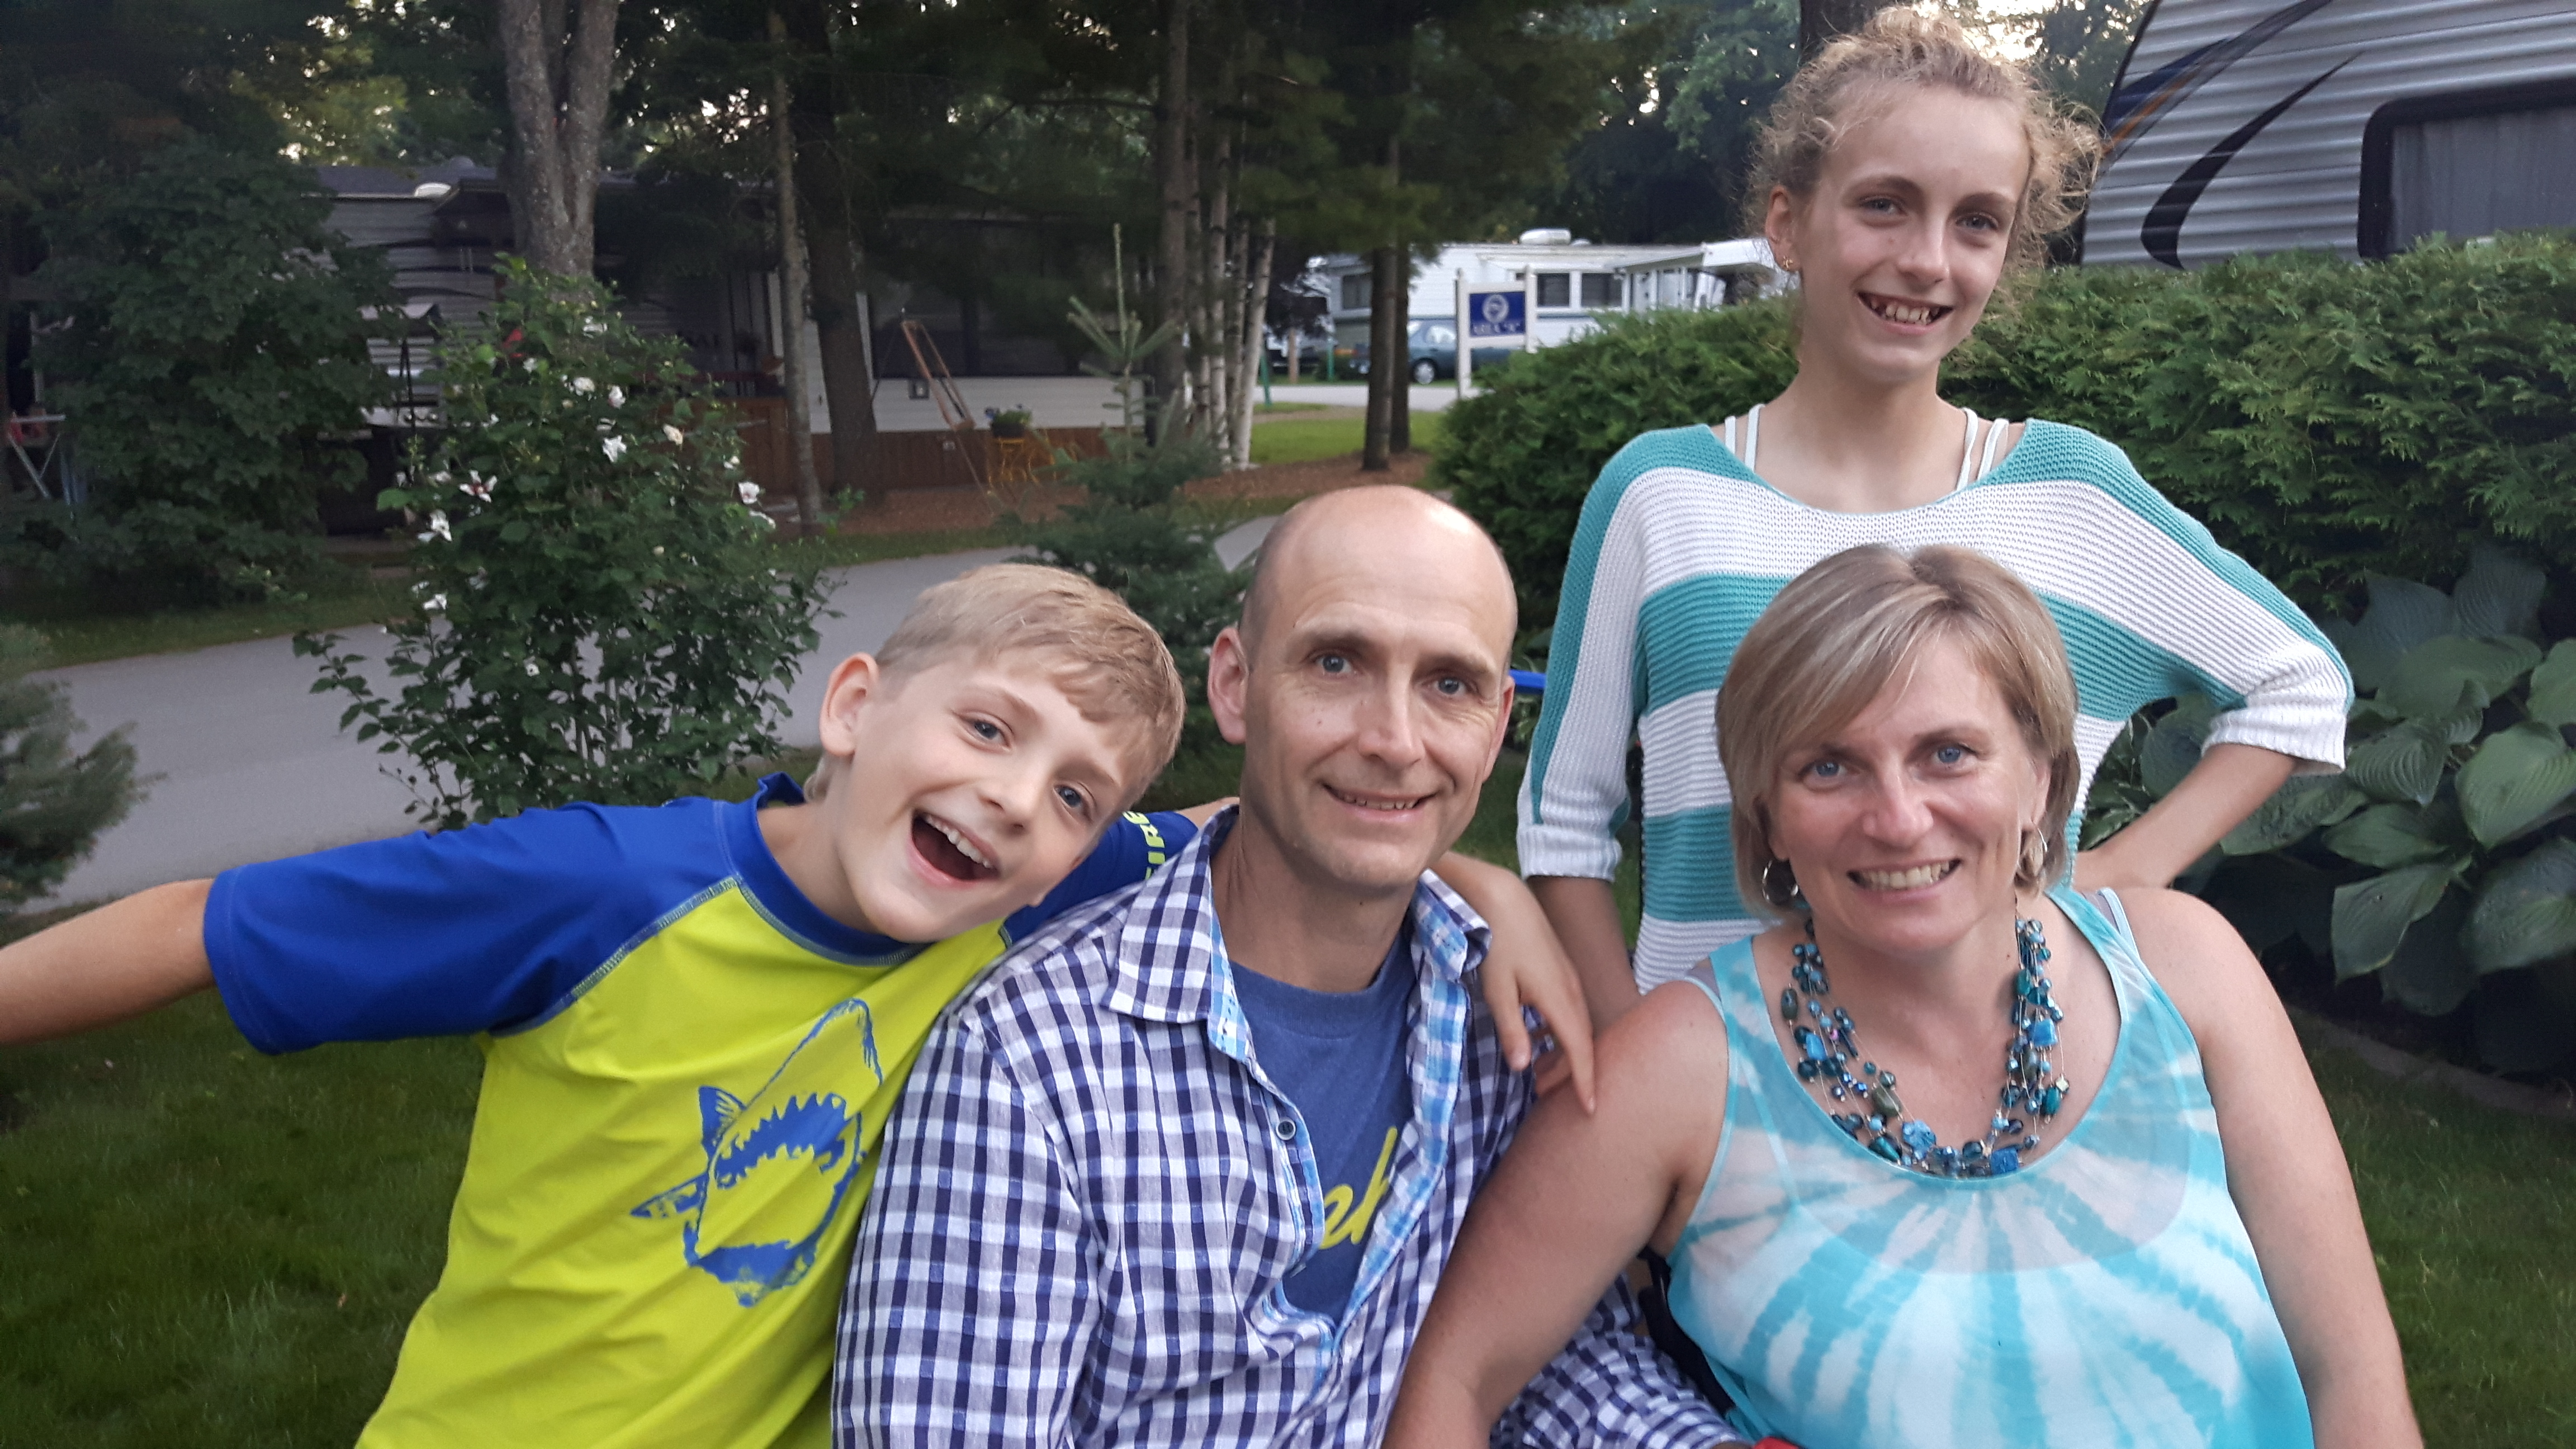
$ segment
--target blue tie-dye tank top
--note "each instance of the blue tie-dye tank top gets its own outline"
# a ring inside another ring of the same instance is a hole
[[[1672,1255],[1671,1305],[1737,1401],[1736,1423],[1751,1436],[1780,1435],[1807,1449],[1900,1449],[1971,1445],[2037,1449],[2197,1446],[2290,1449],[2314,1444],[2304,1392],[2245,1229],[2228,1191],[2220,1139],[2195,1039],[2140,960],[2116,896],[2053,895],[2109,966],[2122,1020],[2105,1086],[2068,1136],[2015,1176],[1982,1180],[1934,1179],[1886,1164],[1835,1127],[1783,1058],[1747,941],[1724,947],[1691,975],[1725,1018],[1730,1053],[1724,1131],[1702,1196]]]

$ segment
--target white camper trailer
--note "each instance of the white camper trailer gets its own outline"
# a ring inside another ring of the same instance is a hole
[[[2189,267],[2238,253],[2325,249],[2350,257],[2387,256],[2434,232],[2462,239],[2523,227],[2576,226],[2576,0],[2155,0],[2145,15],[2103,118],[2111,156],[2094,191],[2082,236],[2085,262]]]

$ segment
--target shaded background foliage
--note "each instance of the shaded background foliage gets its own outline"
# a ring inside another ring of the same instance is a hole
[[[381,256],[345,245],[322,225],[330,208],[298,167],[189,138],[154,152],[131,174],[47,218],[52,257],[44,272],[64,321],[38,338],[36,362],[51,374],[58,404],[78,416],[77,462],[92,494],[87,507],[18,513],[11,564],[141,602],[199,603],[266,596],[301,580],[317,558],[316,490],[363,474],[357,455],[331,446],[388,394],[387,378],[366,353],[373,311],[394,301]]]

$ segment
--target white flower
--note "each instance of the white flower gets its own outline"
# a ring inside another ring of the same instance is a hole
[[[655,557],[663,557],[666,551],[665,547],[656,545],[651,551]]]
[[[419,541],[426,542],[434,538],[444,541],[452,541],[453,535],[447,516],[443,511],[435,511],[430,514],[428,531],[418,535]]]
[[[538,360],[534,357],[523,358],[523,369],[533,373],[539,366]]]
[[[495,481],[477,473],[469,471],[468,480],[462,487],[462,492],[479,501],[487,501],[492,493]]]
[[[602,449],[607,458],[612,462],[618,461],[629,447],[624,439],[617,437],[611,437],[603,440]]]
[[[452,482],[452,474],[448,471],[443,469],[429,476],[428,482],[442,487]]]
[[[422,606],[424,611],[430,613],[442,612],[447,607],[447,597],[443,592],[433,595],[424,601]]]
[[[607,393],[607,399],[612,407],[622,407],[625,397],[621,387],[611,386]]]
[[[669,442],[676,446],[685,443],[685,434],[674,425],[664,424],[663,432]]]
[[[749,515],[754,521],[764,527],[774,529],[777,525],[776,521],[766,513],[755,511]]]
[[[570,380],[570,386],[576,393],[589,394],[595,391],[596,385],[594,381],[587,377],[575,377]]]
[[[584,321],[583,330],[585,334],[595,336],[604,334],[607,329],[604,320],[594,317]]]
[[[737,492],[741,502],[747,506],[757,504],[762,496],[762,489],[755,483],[745,481],[737,485]]]
[[[540,676],[540,668],[534,660],[524,661],[524,668],[527,675],[532,678]]]

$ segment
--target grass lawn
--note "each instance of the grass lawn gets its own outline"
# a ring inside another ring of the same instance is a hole
[[[1323,419],[1285,419],[1255,423],[1252,444],[1252,462],[1257,465],[1299,462],[1356,453],[1362,449],[1365,421],[1361,416]],[[1412,413],[1412,443],[1417,450],[1428,451],[1440,442],[1443,414],[1434,412]]]
[[[346,583],[313,591],[303,602],[237,605],[217,608],[136,613],[98,613],[64,599],[18,600],[0,608],[0,622],[24,624],[43,632],[50,644],[49,666],[57,667],[153,653],[196,649],[311,630],[343,629],[377,621],[409,605],[409,587],[399,582],[362,580],[353,573]]]
[[[383,1392],[407,1317],[435,1279],[479,1074],[476,1050],[457,1040],[340,1046],[269,1060],[245,1047],[211,995],[75,1042],[0,1051],[0,1358],[0,1449],[94,1449],[170,1445],[346,1446]],[[2576,1441],[2576,1129],[2498,1114],[2429,1088],[2394,1084],[2330,1047],[2310,1054],[2354,1165],[2429,1443],[2483,1449],[2537,1449]],[[1509,863],[1519,757],[1507,755],[1462,846]],[[1157,789],[1155,805],[1194,803],[1231,790],[1238,761],[1222,749],[1183,760]]]
[[[413,597],[408,583],[360,578],[351,570],[347,581],[316,590],[304,601],[141,613],[101,613],[70,598],[22,598],[0,603],[0,623],[22,623],[44,632],[51,647],[48,666],[57,667],[155,653],[195,649],[316,630],[346,629],[383,620],[409,608]],[[899,534],[841,535],[783,545],[790,551],[817,557],[827,568],[1004,546],[1012,541],[1004,528],[989,527]]]

